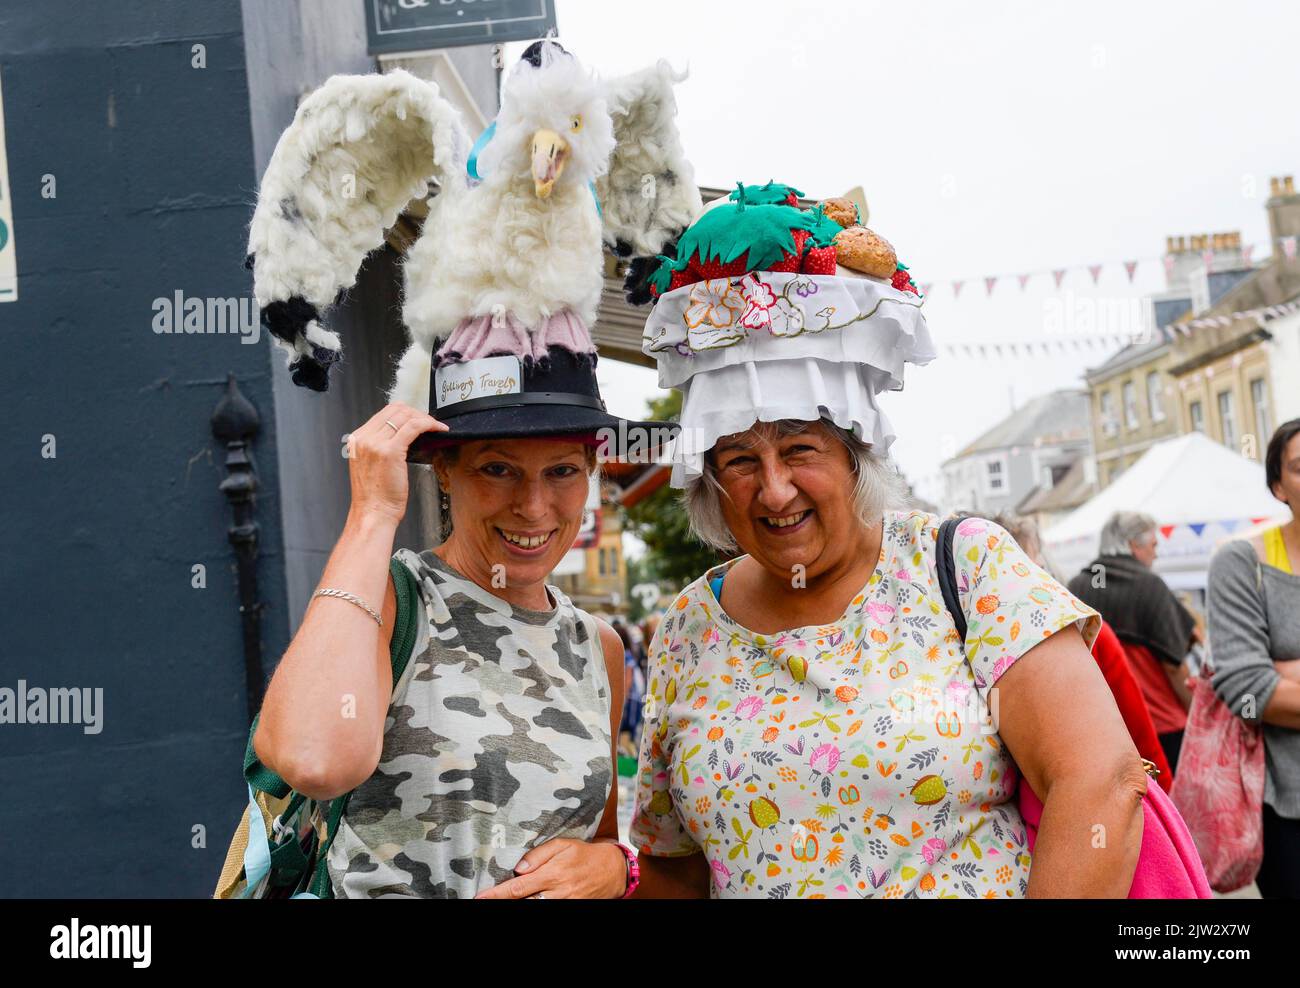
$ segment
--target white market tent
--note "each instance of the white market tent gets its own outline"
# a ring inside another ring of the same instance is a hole
[[[1044,533],[1044,547],[1065,576],[1070,577],[1096,557],[1102,527],[1113,513],[1124,510],[1145,512],[1156,519],[1160,536],[1155,570],[1176,590],[1204,590],[1210,557],[1218,543],[1244,532],[1264,519],[1287,520],[1290,512],[1266,490],[1263,466],[1212,440],[1197,431],[1155,444],[1114,482]]]

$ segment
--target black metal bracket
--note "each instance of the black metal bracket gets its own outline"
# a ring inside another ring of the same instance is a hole
[[[249,724],[260,710],[265,688],[265,680],[260,632],[260,617],[263,604],[258,600],[257,563],[259,548],[259,528],[255,516],[255,497],[258,486],[255,466],[250,456],[250,445],[260,430],[260,418],[255,408],[240,392],[233,374],[228,374],[226,391],[215,407],[210,422],[213,435],[224,444],[226,476],[218,487],[231,504],[233,522],[228,528],[228,538],[236,553]]]

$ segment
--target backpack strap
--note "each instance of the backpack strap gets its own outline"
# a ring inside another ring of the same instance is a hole
[[[418,612],[420,597],[415,579],[406,565],[395,558],[389,560],[393,577],[397,604],[390,650],[393,690],[397,688],[411,657],[418,632]],[[327,856],[337,834],[341,819],[351,795],[351,791],[331,801],[327,815],[326,838],[316,853],[316,865],[308,892],[317,898],[332,898],[332,886],[328,875]]]
[[[956,580],[954,545],[955,529],[962,519],[950,518],[942,522],[938,530],[936,549],[936,566],[940,588],[944,601],[964,645],[968,625],[960,600]]]
[[[244,778],[252,790],[260,790],[279,800],[290,797],[285,807],[270,824],[276,844],[270,848],[270,872],[278,888],[289,888],[294,898],[333,898],[326,859],[352,792],[331,799],[325,813],[325,839],[321,840],[315,823],[302,845],[294,836],[286,837],[279,831],[278,822],[294,819],[308,800],[262,763],[252,745],[260,714],[248,730],[248,745],[244,752]],[[408,568],[394,556],[388,560],[396,602],[389,652],[394,691],[411,660],[420,627],[420,589]],[[247,810],[241,826],[255,827]],[[260,819],[256,826],[266,827]]]

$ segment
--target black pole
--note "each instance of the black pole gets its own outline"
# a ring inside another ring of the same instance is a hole
[[[210,420],[213,435],[226,447],[225,466],[227,475],[218,487],[232,505],[233,522],[228,529],[228,538],[236,553],[248,712],[250,724],[260,709],[265,689],[260,632],[260,613],[262,605],[258,600],[256,564],[258,555],[259,528],[255,518],[255,496],[258,484],[254,465],[249,455],[249,446],[260,430],[260,419],[255,407],[240,393],[233,374],[229,374],[226,392],[217,404]]]

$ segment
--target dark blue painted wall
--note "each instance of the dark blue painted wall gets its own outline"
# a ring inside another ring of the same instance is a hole
[[[79,726],[0,725],[0,896],[209,896],[241,805],[238,771],[247,729],[237,590],[222,481],[222,453],[209,432],[209,417],[230,371],[264,419],[256,450],[261,485],[263,637],[269,669],[288,639],[269,346],[242,344],[238,336],[154,334],[152,301],[181,290],[188,296],[237,297],[252,294],[241,256],[257,181],[239,0],[0,1],[0,60],[19,273],[19,302],[0,305],[0,392],[3,396],[3,523],[0,530],[0,685],[103,687],[103,733],[88,737]],[[191,566],[206,564],[207,589],[191,588]],[[207,68],[191,68],[191,47],[206,45]],[[55,176],[58,198],[41,198],[42,176]],[[42,436],[55,436],[57,458],[41,458]],[[206,827],[206,849],[192,848],[192,827]]]

